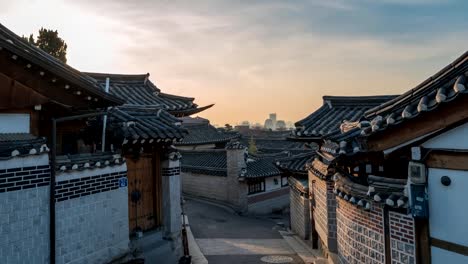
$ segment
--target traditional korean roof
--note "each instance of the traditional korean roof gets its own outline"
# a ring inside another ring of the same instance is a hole
[[[181,155],[181,167],[182,171],[195,173],[207,175],[222,176],[227,176],[227,162],[226,151],[222,149],[223,150],[208,150],[186,151],[180,151]]]
[[[270,153],[281,152],[287,150],[304,150],[311,149],[309,145],[302,142],[291,141],[285,139],[271,139],[259,138],[261,139],[253,138],[258,151],[264,153]],[[244,145],[248,146],[251,138],[244,137],[240,140]]]
[[[11,61],[24,62],[24,68],[33,71],[37,72],[37,76],[38,80],[43,80],[49,78],[49,90],[39,92],[43,95],[49,97],[59,102],[60,97],[54,96],[52,92],[54,89],[66,90],[72,95],[76,95],[77,101],[79,97],[87,101],[92,106],[102,106],[119,105],[125,103],[122,99],[106,93],[102,90],[97,82],[93,79],[50,55],[39,48],[32,45],[11,31],[0,23],[0,51],[7,51],[10,55]],[[20,76],[20,81],[27,85],[28,83]],[[57,87],[59,83],[64,86]]]
[[[368,110],[396,97],[392,95],[387,95],[383,96],[323,96],[323,105],[317,110],[307,117],[295,123],[296,128],[293,132],[293,138],[300,139],[304,139],[317,140],[328,134],[338,131],[341,123],[345,120],[350,121],[358,121],[364,114]]]
[[[288,179],[289,186],[294,190],[296,190],[301,193],[307,196],[308,196],[308,189],[309,191],[308,182],[308,178],[300,178],[291,176]]]
[[[259,158],[257,159],[249,159],[247,162],[247,168],[245,172],[240,176],[242,176],[248,179],[255,178],[269,177],[271,176],[280,175],[281,171],[276,167],[274,163],[274,159],[270,158]]]
[[[370,210],[370,203],[382,203],[395,208],[408,208],[408,198],[405,191],[406,179],[395,179],[369,175],[368,178],[368,186],[353,182],[350,177],[339,173],[334,174],[335,187],[334,192],[337,196],[339,198],[349,202],[365,210]]]
[[[125,106],[117,107],[112,110],[108,120],[111,131],[119,130],[124,138],[124,144],[128,142],[134,143],[171,142],[180,141],[187,134],[187,130],[181,127],[180,120],[176,118],[163,109],[155,107],[135,106]]]
[[[56,171],[60,171],[65,172],[75,170],[95,169],[102,168],[110,166],[116,166],[125,163],[125,158],[118,154],[110,153],[87,153],[85,154],[67,155],[61,156],[57,156],[56,161]]]
[[[28,133],[0,133],[0,159],[9,159],[15,157],[19,157],[33,155],[37,155],[47,153],[50,149],[46,146],[46,142],[45,138],[35,136]]]
[[[197,104],[194,103],[194,98],[180,96],[162,93],[160,89],[149,80],[149,73],[145,74],[120,74],[98,73],[92,73],[88,72],[86,74],[97,80],[103,91],[105,89],[106,79],[109,78],[109,93],[125,100],[127,104],[136,105],[142,105],[162,108],[174,115],[181,116],[186,116],[203,111],[213,106],[211,105],[199,108]]]
[[[395,98],[366,111],[365,116],[369,123],[361,122],[360,126],[363,135],[369,135],[411,120],[421,115],[426,115],[433,111],[442,105],[447,104],[461,96],[467,96],[468,90],[466,79],[468,70],[468,52],[465,53],[447,66],[414,88],[403,94]]]
[[[204,124],[183,124],[182,126],[188,131],[188,135],[184,138],[182,142],[175,144],[180,146],[193,145],[197,145],[219,143],[223,143],[228,142],[234,139],[237,139],[241,136],[236,132],[224,132],[220,131],[213,126],[208,123]]]
[[[279,159],[276,162],[276,164],[279,169],[283,171],[287,171],[293,173],[303,174],[307,174],[307,170],[306,165],[312,162],[316,156],[316,152],[314,151],[310,151],[308,152],[299,154],[285,158]]]

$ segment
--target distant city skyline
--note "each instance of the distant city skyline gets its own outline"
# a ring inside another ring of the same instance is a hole
[[[322,95],[357,95],[398,94],[411,89],[465,51],[468,26],[466,15],[468,1],[456,0],[391,0],[373,1],[369,0],[235,1],[207,0],[193,1],[105,0],[101,1],[79,0],[74,1],[56,0],[0,0],[2,23],[19,35],[36,34],[41,27],[57,30],[68,45],[68,64],[82,71],[120,73],[151,73],[150,78],[163,92],[196,98],[195,102],[200,105],[216,104],[200,115],[215,124],[237,124],[245,120],[263,124],[266,114],[280,112],[283,120],[298,121],[317,109],[322,103]]]

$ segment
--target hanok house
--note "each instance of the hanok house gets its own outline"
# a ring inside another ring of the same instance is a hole
[[[102,91],[94,80],[57,60],[41,50],[28,44],[21,38],[0,24],[0,207],[2,227],[0,231],[0,259],[5,263],[68,263],[75,261],[86,263],[105,263],[128,252],[128,232],[121,232],[128,229],[128,209],[126,204],[127,188],[117,182],[126,180],[126,166],[122,159],[112,154],[90,155],[85,159],[79,156],[80,162],[74,159],[78,156],[72,155],[65,160],[58,158],[60,166],[52,167],[49,158],[49,147],[59,155],[76,154],[89,150],[95,150],[96,139],[85,135],[88,120],[84,118],[61,123],[57,123],[56,146],[52,140],[52,119],[99,111],[123,103],[123,100]]]
[[[336,174],[334,188],[338,198],[336,210],[338,239],[338,255],[342,263],[368,262],[379,263],[468,263],[468,229],[466,228],[467,206],[463,204],[467,185],[468,119],[467,96],[468,53],[466,53],[414,88],[398,97],[370,110],[366,111],[364,119],[357,123],[346,125],[347,129],[341,134],[331,137],[335,144],[334,150]]]
[[[221,149],[187,150],[181,151],[182,157],[182,176],[183,192],[189,195],[213,200],[231,207],[237,211],[242,213],[257,214],[267,214],[276,211],[280,211],[289,206],[289,190],[287,184],[287,178],[281,176],[280,171],[275,167],[273,158],[269,157],[255,157],[247,154],[247,148],[238,142],[228,142],[225,148]]]
[[[297,214],[298,210],[294,209],[297,205],[291,203],[291,223],[298,223],[299,226],[309,226],[310,234],[302,237],[309,238],[313,248],[320,248],[326,253],[330,253],[331,257],[337,249],[336,240],[336,229],[335,200],[333,190],[333,182],[330,177],[333,175],[334,169],[330,162],[335,158],[327,154],[326,150],[330,147],[328,142],[323,142],[326,135],[335,133],[340,130],[340,125],[344,119],[351,122],[360,120],[366,111],[387,101],[396,96],[365,96],[361,97],[349,96],[323,96],[323,104],[319,109],[295,124],[296,128],[292,133],[290,140],[313,143],[319,144],[320,148],[317,149],[315,158],[308,164],[308,195],[310,211],[310,223],[302,223],[302,221],[309,219],[301,214]],[[300,182],[293,182],[292,188],[297,187]],[[305,188],[295,188],[301,192],[305,192]],[[301,228],[297,227],[298,233],[302,235]],[[304,178],[299,175],[299,179]]]
[[[181,126],[181,121],[178,117],[188,116],[202,111],[212,106],[199,107],[193,102],[194,98],[183,97],[164,93],[149,80],[149,74],[132,75],[128,74],[88,73],[86,74],[97,80],[102,89],[107,90],[110,94],[125,100],[125,104],[117,108],[109,118],[110,129],[107,130],[109,148],[116,148],[121,145],[122,151],[127,160],[129,188],[129,195],[128,200],[130,220],[130,231],[145,231],[163,228],[166,237],[178,240],[181,228],[180,217],[181,210],[180,203],[180,170],[179,155],[172,145],[181,141],[187,134],[187,130]]]

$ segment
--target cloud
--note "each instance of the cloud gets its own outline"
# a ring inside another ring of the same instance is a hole
[[[285,1],[275,0],[236,1],[201,0],[197,1],[169,1],[79,0],[71,2],[52,0],[27,5],[23,2],[10,8],[9,25],[17,25],[28,20],[38,23],[59,24],[64,35],[69,42],[71,63],[83,70],[151,73],[151,79],[166,92],[196,97],[199,104],[216,103],[216,107],[205,114],[216,123],[235,122],[243,120],[263,121],[268,112],[276,111],[286,119],[295,121],[306,115],[319,105],[323,94],[337,95],[399,93],[409,89],[418,82],[432,74],[466,49],[466,21],[462,2],[449,1],[395,0],[374,1],[368,0],[322,0]],[[62,11],[50,17],[35,15],[55,9]],[[23,29],[32,25],[22,23]]]

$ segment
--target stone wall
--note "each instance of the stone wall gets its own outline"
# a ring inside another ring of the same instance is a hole
[[[227,189],[227,178],[224,176],[215,176],[209,175],[199,174],[188,172],[181,172],[182,180],[182,191],[190,195],[207,198],[224,202],[228,202]]]
[[[280,211],[285,209],[289,207],[290,203],[289,194],[289,187],[284,187],[278,190],[267,192],[250,195],[247,197],[248,207],[248,214],[269,214],[276,211]]]
[[[105,263],[127,252],[129,244],[128,225],[128,196],[127,187],[119,188],[119,178],[126,178],[126,164],[117,166],[83,171],[74,171],[67,173],[58,173],[56,181],[56,259],[57,263]]]
[[[47,154],[42,154],[37,156],[19,157],[6,160],[0,160],[0,257],[1,263],[49,263],[49,183],[50,177],[49,160]]]
[[[384,221],[383,208],[377,205],[372,205],[369,212],[357,208],[344,200],[337,199],[337,223],[338,245],[338,255],[341,263],[385,263]]]
[[[312,183],[310,188],[313,195],[314,203],[314,218],[317,232],[323,244],[329,252],[336,252],[337,248],[336,211],[336,198],[333,190],[334,182],[322,180],[310,174],[309,182]]]
[[[126,164],[117,166],[91,170],[75,171],[67,173],[59,173],[56,178],[56,263],[105,263],[128,251],[128,198],[127,187],[119,188],[118,180],[126,176]],[[0,257],[1,263],[49,263],[49,213],[50,177],[49,158],[47,154],[42,154],[0,161]]]
[[[309,199],[305,198],[299,191],[293,188],[290,188],[290,209],[291,227],[292,231],[299,235],[303,239],[309,239],[310,229],[310,214]]]
[[[389,212],[389,220],[390,232],[391,248],[392,264],[411,264],[415,263],[415,239],[414,220],[411,215],[406,215],[395,212]]]

